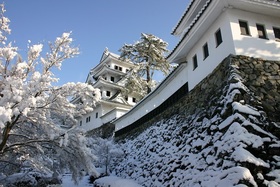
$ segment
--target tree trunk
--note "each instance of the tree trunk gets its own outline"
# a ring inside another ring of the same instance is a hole
[[[9,121],[8,123],[3,131],[2,140],[1,144],[0,145],[0,153],[3,152],[4,148],[6,145],[7,141],[9,137],[9,134],[11,130],[11,124]]]
[[[2,153],[3,152],[8,140],[10,133],[11,130],[14,125],[15,124],[16,124],[20,116],[19,114],[17,117],[13,116],[12,119],[14,121],[10,122],[7,122],[5,129],[3,131],[2,137],[2,141],[0,145],[0,153]]]
[[[150,83],[151,79],[150,70],[150,68],[147,64],[146,69],[146,73],[147,77],[146,75],[147,81],[146,79],[147,85],[147,93],[148,95],[151,91]]]

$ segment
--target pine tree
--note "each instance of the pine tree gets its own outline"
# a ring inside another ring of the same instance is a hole
[[[167,61],[164,56],[165,53],[168,52],[167,47],[167,43],[161,39],[151,34],[146,34],[142,33],[140,41],[138,41],[133,44],[127,44],[123,45],[119,51],[121,52],[120,57],[123,60],[128,59],[134,63],[137,64],[137,68],[133,70],[131,74],[129,74],[133,76],[128,76],[128,85],[127,87],[131,87],[129,84],[136,86],[138,85],[145,86],[145,90],[146,94],[150,93],[152,89],[155,84],[153,81],[153,76],[155,71],[161,71],[166,75],[170,72],[171,68],[170,64]],[[139,87],[139,90],[143,90],[143,88]],[[139,78],[135,78],[136,75]]]

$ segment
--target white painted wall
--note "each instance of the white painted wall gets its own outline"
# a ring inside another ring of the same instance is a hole
[[[128,98],[127,103],[128,101],[128,104],[133,105],[137,104],[135,103],[140,101],[139,100],[138,101],[136,97],[135,96],[136,100],[136,102],[133,102],[133,99],[134,97],[129,95]]]
[[[230,14],[231,27],[233,31],[233,36],[235,48],[236,50],[236,54],[240,55],[244,55],[271,60],[280,60],[280,42],[275,40],[274,32],[273,31],[273,27],[280,27],[280,19],[278,18],[247,12],[235,9],[232,9],[228,11],[229,16]],[[239,20],[247,21],[248,23],[251,36],[240,35]],[[268,40],[259,38],[257,31],[256,24],[261,24],[265,26],[268,38]]]
[[[87,131],[96,128],[100,127],[102,124],[102,119],[101,121],[100,116],[102,111],[102,110],[100,105],[96,106],[92,112],[84,116],[80,119],[77,122],[77,127],[78,125],[80,129],[81,128]],[[86,118],[89,117],[90,115],[90,121],[88,122],[86,122]],[[99,117],[97,118],[96,119],[96,114],[98,111],[98,115]],[[80,127],[80,121],[82,121],[82,125]]]
[[[203,37],[199,38],[191,50],[187,51],[185,58],[188,63],[180,72],[174,73],[174,76],[163,84],[157,92],[153,92],[149,95],[141,102],[125,115],[114,121],[116,131],[117,131],[131,124],[158,106],[176,91],[182,85],[187,82],[189,83],[189,90],[193,89],[196,85],[214,70],[218,66],[221,61],[231,54],[241,55],[245,55],[274,60],[280,60],[280,42],[275,41],[272,26],[280,28],[280,20],[272,17],[264,16],[234,9],[230,9],[226,8],[210,27],[205,30]],[[240,30],[238,21],[239,19],[249,21],[251,36],[244,36],[240,35]],[[257,34],[256,23],[265,25],[269,40],[260,39]],[[216,48],[216,44],[215,33],[220,27],[223,42]],[[206,42],[208,43],[209,55],[206,59],[203,59],[203,46]],[[198,67],[193,71],[193,64],[192,59],[195,54],[197,55]],[[206,29],[202,26],[194,29]],[[193,31],[194,37],[196,31]]]
[[[193,47],[190,51],[186,52],[186,61],[188,62],[186,66],[182,67],[182,70],[176,73],[172,79],[168,79],[168,81],[164,81],[164,84],[160,86],[163,88],[154,93],[154,92],[144,100],[144,102],[137,104],[135,109],[133,109],[119,119],[114,121],[116,131],[121,129],[131,124],[146,114],[151,111],[162,103],[175,92],[183,85],[187,82],[189,83],[189,88],[190,90],[208,75],[212,72],[215,67],[226,57],[230,54],[234,52],[234,48],[230,26],[227,15],[224,11],[222,16],[218,19],[212,25],[207,31],[207,32]],[[221,29],[223,41],[216,49],[215,33],[219,28]],[[209,55],[204,61],[203,59],[203,52],[202,48],[206,41],[208,43]],[[198,60],[198,67],[193,71],[193,65],[192,58],[196,53]]]
[[[125,114],[128,110],[129,109],[116,108],[107,113],[103,116],[101,117],[102,121],[103,124],[107,123],[119,117],[120,117]]]
[[[126,69],[130,70],[129,69],[133,66],[131,65],[128,64],[128,65],[115,60],[113,60],[109,63],[110,67],[110,68],[115,69],[115,65],[118,65],[116,66],[122,67],[122,68],[121,72],[126,73],[127,72]]]
[[[204,36],[200,38],[189,52],[186,52],[187,55],[186,60],[188,61],[187,72],[188,70],[189,89],[192,89],[202,80],[215,69],[220,62],[230,54],[235,54],[234,44],[232,38],[231,30],[229,22],[229,18],[227,13],[223,12],[221,16],[215,21],[207,31]],[[216,42],[215,33],[220,27],[223,42],[216,48]],[[207,42],[209,51],[209,55],[205,60],[203,53],[203,46]],[[193,71],[193,59],[192,59],[195,54],[197,55],[198,67]]]
[[[115,124],[115,129],[116,131],[121,129],[131,124],[142,117],[146,114],[154,109],[164,102],[171,95],[177,91],[180,87],[186,83],[187,77],[187,72],[185,66],[185,64],[182,64],[182,65],[178,70],[176,74],[172,74],[176,76],[171,76],[164,81],[162,85],[161,83],[158,88],[139,103],[127,113],[120,118],[112,122]]]

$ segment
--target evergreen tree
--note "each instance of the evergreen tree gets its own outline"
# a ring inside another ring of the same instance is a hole
[[[127,78],[128,78],[127,84],[127,88],[133,87],[130,85],[137,86],[141,86],[137,89],[141,90],[145,90],[146,94],[150,93],[152,89],[155,84],[153,80],[153,76],[155,71],[161,71],[166,75],[170,72],[171,66],[166,60],[164,56],[165,53],[168,52],[167,47],[167,43],[161,39],[151,34],[146,34],[142,33],[140,41],[138,41],[133,44],[127,44],[123,45],[119,52],[121,52],[120,57],[123,61],[127,59],[131,61],[136,64],[137,64],[137,68],[132,71]]]

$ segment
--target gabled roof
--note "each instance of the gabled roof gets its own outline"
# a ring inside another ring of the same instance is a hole
[[[116,59],[119,59],[120,56],[114,53],[110,52],[109,51],[107,47],[106,47],[101,57],[100,62],[100,63],[106,60],[109,56]]]
[[[99,72],[102,70],[103,66],[106,66],[106,62],[107,62],[111,59],[113,59],[120,63],[125,64],[129,67],[133,67],[136,65],[129,61],[123,61],[119,59],[119,55],[113,53],[108,51],[108,48],[105,48],[105,49],[98,64],[93,68],[90,71],[86,79],[86,83],[87,82],[90,80],[90,76]]]
[[[119,59],[120,56],[111,52],[108,51],[108,47],[107,49],[106,47],[101,57],[99,64],[90,70],[90,72],[93,72],[102,67],[102,65],[106,62],[107,62],[108,59],[113,59],[122,63],[123,64],[127,64],[129,66],[134,66],[134,64],[132,62],[128,61],[123,61]]]

